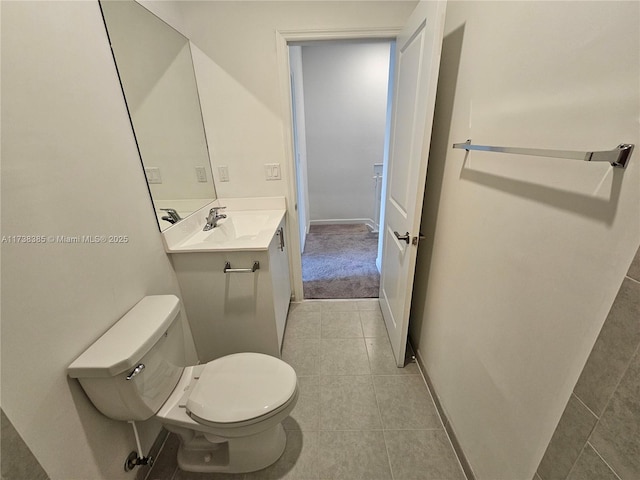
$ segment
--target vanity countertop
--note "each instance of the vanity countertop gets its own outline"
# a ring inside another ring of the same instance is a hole
[[[281,197],[268,197],[266,198],[247,198],[219,199],[206,205],[187,218],[179,222],[162,232],[165,249],[168,253],[251,251],[267,250],[272,239],[286,212],[285,199]],[[228,216],[218,221],[217,226],[209,231],[202,231],[210,208],[220,206],[228,207],[220,212]]]

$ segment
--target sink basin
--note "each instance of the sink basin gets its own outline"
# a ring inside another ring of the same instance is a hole
[[[219,220],[216,227],[211,230],[198,232],[184,242],[183,246],[196,245],[202,243],[209,243],[220,244],[236,240],[249,240],[257,237],[264,228],[268,221],[270,215],[256,212],[237,212],[233,214],[229,214],[227,218]]]
[[[179,252],[187,252],[249,250],[266,250],[284,214],[284,210],[249,210],[226,212],[227,218],[219,220],[216,227],[208,231],[198,230],[173,247],[170,251]]]

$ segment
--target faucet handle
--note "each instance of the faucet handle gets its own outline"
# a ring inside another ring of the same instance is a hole
[[[206,223],[202,231],[208,231],[216,227],[218,220],[226,218],[227,216],[223,214],[219,214],[218,211],[227,207],[223,206],[219,207],[215,207],[211,208],[208,216],[206,219]]]
[[[176,222],[182,220],[182,219],[176,210],[172,208],[160,208],[160,210],[165,211],[167,212],[169,217],[170,217]],[[163,217],[163,219],[165,219],[166,220],[167,219]]]

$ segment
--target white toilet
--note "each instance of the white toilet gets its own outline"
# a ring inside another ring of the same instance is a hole
[[[239,473],[259,470],[273,464],[285,450],[286,436],[281,423],[294,407],[298,399],[297,377],[292,367],[275,357],[257,353],[238,353],[219,358],[206,364],[184,367],[184,344],[182,326],[179,320],[180,302],[175,295],[146,296],[68,367],[68,376],[77,378],[94,405],[105,415],[116,420],[133,421],[145,420],[154,416],[162,422],[166,429],[179,435],[181,441],[178,453],[178,466],[185,471]]]

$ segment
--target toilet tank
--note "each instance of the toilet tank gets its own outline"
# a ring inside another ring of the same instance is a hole
[[[180,379],[185,363],[185,355],[182,325],[179,320],[180,300],[174,295],[146,296],[128,312],[69,366],[67,372],[70,377],[77,378],[94,405],[106,416],[118,420],[146,420],[155,414],[167,399]]]

